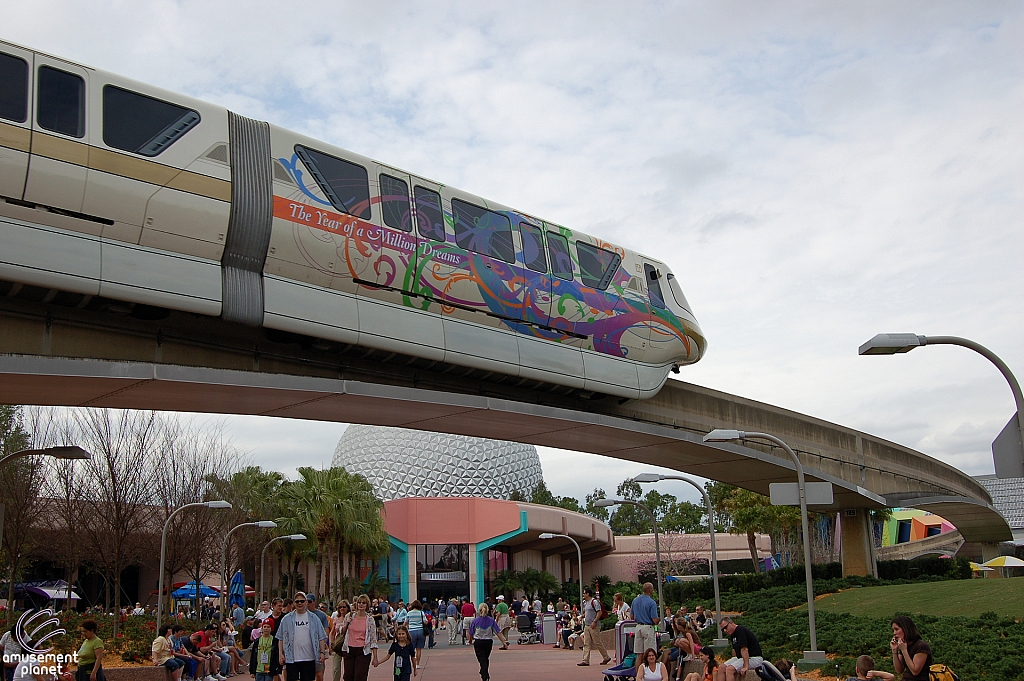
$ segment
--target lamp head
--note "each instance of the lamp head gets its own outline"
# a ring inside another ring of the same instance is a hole
[[[549,532],[544,532],[546,533],[541,533],[538,538],[541,539],[552,539],[556,536],[554,534]]]
[[[887,334],[878,334],[858,348],[858,355],[888,355],[908,352],[916,347],[926,345],[926,337],[908,333],[891,333]]]
[[[643,473],[634,477],[632,481],[639,483],[651,483],[658,482],[664,479],[663,475],[655,473]]]
[[[742,439],[746,436],[743,431],[724,429],[716,429],[703,436],[703,442],[728,442]]]
[[[292,534],[285,537],[286,539],[298,541],[308,539],[304,534],[298,533],[300,534]]]
[[[58,447],[53,447],[43,450],[43,453],[54,458],[64,460],[87,460],[93,458],[91,453],[78,446],[62,446]]]
[[[232,508],[232,503],[222,500],[213,500],[215,501],[210,501],[205,504],[208,508],[221,509],[228,509]]]
[[[277,522],[268,520],[264,520],[262,521],[257,521],[254,525],[259,528],[277,528]]]
[[[619,501],[612,499],[598,499],[593,502],[594,507],[609,507],[613,506],[618,505]]]

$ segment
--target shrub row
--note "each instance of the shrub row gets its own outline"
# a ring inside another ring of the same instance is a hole
[[[913,619],[932,649],[935,662],[949,665],[963,679],[991,679],[1024,680],[1024,624],[992,613],[984,613],[977,618],[941,617],[913,614]],[[816,618],[818,648],[837,656],[829,666],[839,665],[840,676],[855,676],[854,666],[857,655],[868,654],[875,658],[876,668],[893,672],[889,641],[892,635],[889,618],[872,618],[818,611]],[[798,659],[809,645],[807,615],[806,610],[772,611],[766,609],[748,613],[736,619],[757,634],[767,659],[776,660],[780,658]],[[710,643],[716,632],[710,630],[701,635],[705,643]],[[823,678],[832,675],[823,669]]]
[[[912,560],[878,561],[879,580],[857,578],[849,585],[873,585],[910,580],[933,579],[969,579],[972,575],[968,560],[962,557],[953,559],[934,557],[925,557]],[[803,565],[795,565],[761,573],[749,573],[721,576],[719,582],[723,600],[723,608],[741,610],[747,608],[732,608],[725,605],[726,594],[751,594],[774,588],[805,584],[805,571]],[[708,579],[666,583],[663,588],[666,602],[672,604],[712,603],[714,596],[713,581]],[[841,562],[812,565],[812,575],[815,582],[843,579]]]

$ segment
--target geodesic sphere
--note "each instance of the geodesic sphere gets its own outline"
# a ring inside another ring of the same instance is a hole
[[[386,501],[406,497],[474,496],[503,499],[516,490],[528,493],[543,479],[540,460],[535,446],[504,441],[388,427],[349,425],[336,447],[332,463],[345,468],[348,472],[362,474],[373,485],[379,497]]]

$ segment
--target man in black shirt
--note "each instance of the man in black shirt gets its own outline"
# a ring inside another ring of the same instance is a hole
[[[726,681],[737,681],[742,680],[748,670],[761,667],[763,663],[762,651],[756,636],[748,628],[734,623],[730,617],[722,617],[721,622],[723,631],[729,636],[734,652],[734,657],[725,662]]]

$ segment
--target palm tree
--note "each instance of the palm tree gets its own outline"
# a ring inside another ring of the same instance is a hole
[[[542,594],[547,598],[551,593],[559,590],[560,586],[558,581],[552,573],[545,571],[540,571],[537,580],[538,599]]]
[[[528,600],[534,600],[534,596],[539,594],[541,575],[540,571],[533,567],[529,567],[519,573],[519,578],[520,586],[523,590]]]
[[[288,532],[302,532],[316,541],[316,572],[318,576],[317,592],[332,598],[338,594],[341,581],[345,576],[355,576],[358,572],[355,561],[359,555],[375,559],[385,555],[389,548],[389,540],[384,527],[381,501],[374,496],[372,487],[363,476],[350,474],[341,468],[319,470],[307,467],[298,468],[299,479],[282,487],[278,496],[279,503],[291,516],[277,519],[278,525]]]
[[[388,578],[376,571],[372,571],[367,577],[362,584],[363,591],[372,597],[382,597],[386,598],[390,595],[391,585]]]
[[[520,577],[520,573],[514,570],[506,569],[497,573],[493,581],[493,588],[497,594],[508,594],[508,598],[513,597],[516,591],[522,588]]]

